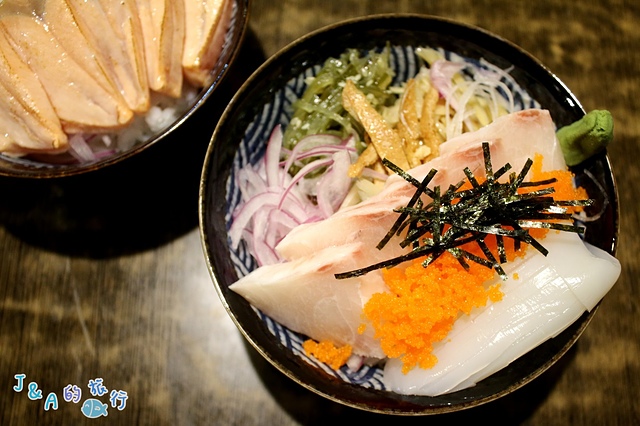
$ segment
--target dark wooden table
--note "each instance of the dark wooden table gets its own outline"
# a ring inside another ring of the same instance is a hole
[[[639,231],[640,189],[640,7],[637,2],[616,0],[585,2],[541,0],[523,2],[510,0],[388,1],[254,0],[246,45],[227,85],[202,113],[215,118],[239,84],[263,59],[306,32],[346,18],[385,12],[418,12],[447,17],[486,28],[523,47],[552,69],[580,99],[585,109],[609,109],[615,117],[615,140],[609,151],[619,187],[621,208],[621,234],[617,254],[623,266],[622,274],[578,344],[553,369],[507,398],[461,413],[428,418],[386,418],[341,406],[310,393],[275,370],[245,343],[224,310],[214,290],[204,262],[197,225],[197,191],[202,157],[214,125],[192,129],[192,139],[164,144],[127,163],[87,178],[31,182],[0,179],[0,425],[62,424],[225,424],[252,425],[329,424],[333,422],[392,420],[398,424],[447,424],[458,421],[537,425],[640,425],[640,297],[638,288],[640,241]],[[109,406],[108,418],[88,419],[81,414],[81,401],[90,398],[92,388],[103,402],[112,394],[120,409]]]

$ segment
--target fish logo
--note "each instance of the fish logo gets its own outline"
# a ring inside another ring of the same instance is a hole
[[[87,399],[83,404],[81,408],[81,412],[88,418],[97,418],[101,416],[107,416],[108,414],[107,409],[108,405],[96,399]]]

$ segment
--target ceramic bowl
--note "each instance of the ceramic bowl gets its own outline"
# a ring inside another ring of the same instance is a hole
[[[529,383],[559,360],[576,341],[593,317],[595,310],[584,315],[559,335],[534,349],[505,368],[470,388],[436,397],[398,395],[383,388],[382,369],[373,366],[352,374],[346,367],[336,371],[306,356],[300,346],[305,338],[289,330],[251,307],[249,303],[228,288],[243,272],[255,269],[255,263],[244,249],[231,250],[227,232],[239,198],[233,179],[238,168],[249,162],[255,163],[263,156],[269,135],[276,124],[286,125],[290,119],[292,102],[304,91],[306,77],[315,73],[327,58],[337,56],[349,47],[367,50],[384,47],[387,42],[392,46],[392,64],[400,80],[416,72],[415,47],[429,46],[474,62],[482,58],[510,72],[518,87],[514,88],[523,107],[541,107],[549,110],[556,124],[561,127],[578,119],[585,114],[580,103],[564,84],[536,59],[515,45],[482,29],[435,17],[412,15],[381,15],[352,20],[327,27],[300,38],[266,61],[242,87],[225,111],[211,139],[201,179],[199,209],[202,242],[206,259],[215,288],[229,314],[243,335],[260,354],[292,380],[320,395],[351,407],[374,412],[409,415],[434,414],[462,410],[498,399]],[[618,229],[618,210],[616,190],[607,156],[603,153],[574,168],[578,180],[603,209],[599,220],[587,224],[586,240],[611,253],[615,251]]]
[[[145,140],[138,142],[127,148],[89,162],[63,161],[54,158],[46,161],[33,158],[14,158],[0,154],[0,176],[24,178],[48,178],[78,175],[101,169],[114,164],[120,163],[144,151],[148,148],[166,139],[177,139],[182,143],[190,136],[181,133],[185,123],[191,120],[197,111],[208,101],[215,98],[214,94],[226,79],[230,66],[236,58],[242,44],[248,24],[250,0],[234,0],[231,22],[225,38],[222,52],[211,72],[206,86],[198,91],[193,98],[188,101],[183,112],[179,113],[176,120]]]

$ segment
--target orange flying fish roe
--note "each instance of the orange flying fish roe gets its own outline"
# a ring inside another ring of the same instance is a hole
[[[310,339],[303,342],[303,349],[308,356],[313,356],[319,361],[327,364],[336,370],[346,363],[352,352],[352,348],[349,344],[337,348],[331,341],[325,341],[317,342]]]
[[[588,198],[588,195],[585,189],[581,187],[575,187],[573,180],[574,176],[573,173],[567,170],[542,171],[542,156],[538,154],[534,156],[534,161],[530,172],[532,181],[538,181],[552,178],[556,178],[558,180],[553,185],[555,191],[553,195],[553,198],[558,201],[565,200],[584,200]],[[572,207],[573,211],[577,211],[581,209],[580,207]]]
[[[385,354],[391,358],[402,358],[404,373],[417,366],[427,369],[437,364],[437,358],[432,352],[435,344],[444,340],[460,315],[468,315],[473,308],[485,306],[489,302],[499,302],[502,297],[499,283],[488,287],[486,283],[495,278],[496,274],[494,270],[470,261],[466,271],[450,253],[446,252],[427,267],[423,268],[421,259],[383,271],[383,277],[390,291],[373,295],[364,307],[364,317],[369,320]],[[574,188],[572,174],[568,171],[543,172],[541,168],[542,156],[537,155],[529,175],[528,181],[538,181],[555,177],[558,181],[553,184],[555,191],[553,197],[557,200],[587,199],[585,190]],[[513,260],[515,256],[523,255],[527,245],[523,244],[517,253],[512,244],[504,244],[508,260]],[[542,229],[530,229],[533,238],[542,238],[549,231]],[[497,249],[495,238],[487,237],[485,243],[495,254]],[[469,243],[464,249],[483,256],[476,243]],[[523,190],[532,191],[540,188],[531,187]]]
[[[432,353],[433,344],[446,338],[454,323],[461,313],[469,314],[474,307],[485,306],[489,299],[499,300],[501,293],[498,287],[485,288],[484,283],[494,277],[494,270],[471,262],[469,271],[464,270],[453,256],[446,252],[427,267],[423,267],[420,260],[413,261],[407,268],[396,267],[383,271],[383,277],[391,292],[374,294],[364,306],[364,315],[371,323],[386,355],[392,358],[402,357],[403,369],[405,373],[417,365],[423,368],[432,368],[438,360]]]

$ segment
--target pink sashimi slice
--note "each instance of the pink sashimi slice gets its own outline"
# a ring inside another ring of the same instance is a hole
[[[182,69],[182,53],[184,41],[185,23],[184,2],[171,0],[136,0],[143,36],[145,56],[149,85],[152,90],[178,98],[181,94],[183,80]]]
[[[48,96],[37,77],[29,68],[27,63],[14,51],[4,33],[0,32],[0,152],[10,155],[19,156],[38,151],[50,153],[62,152],[68,148],[68,136],[63,132],[62,127]]]
[[[39,79],[66,133],[80,133],[122,128],[126,124],[125,120],[131,118],[130,111],[126,111],[124,121],[118,100],[101,86],[82,68],[75,62],[53,36],[44,22],[36,17],[25,15],[7,15],[0,18],[0,29],[14,50]]]
[[[211,72],[222,51],[225,37],[232,16],[233,0],[184,0],[184,16],[188,24],[185,28],[184,45],[182,60],[182,66],[185,78],[195,86],[202,86],[206,84]]]
[[[66,0],[47,0],[43,2],[45,22],[51,34],[78,66],[83,68],[96,82],[118,102],[119,116],[123,124],[127,124],[133,117],[133,113],[120,92],[114,75],[106,70],[101,61],[101,57],[85,36],[80,28],[73,8],[70,2]]]
[[[463,170],[468,166],[476,176],[484,176],[484,161],[481,144],[485,141],[490,143],[493,170],[497,170],[507,162],[511,164],[513,171],[519,172],[527,160],[538,154],[543,155],[543,170],[565,169],[566,165],[558,142],[555,135],[555,126],[548,111],[531,109],[503,116],[484,128],[452,139],[441,145],[441,155],[433,160],[407,171],[420,182],[433,169],[439,170],[428,187],[439,185],[443,190],[465,178]],[[392,209],[405,206],[416,188],[397,175],[391,175],[382,192],[362,203],[341,210],[326,220],[301,225],[295,228],[277,245],[276,250],[286,261],[307,256],[324,247],[346,243],[357,240],[365,243],[369,253],[368,257],[371,263],[401,254],[397,239],[392,239],[381,252],[375,247],[384,236],[398,216]]]

